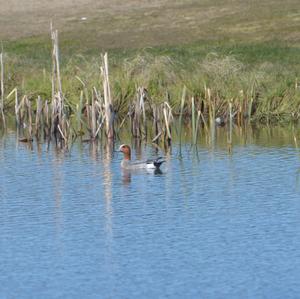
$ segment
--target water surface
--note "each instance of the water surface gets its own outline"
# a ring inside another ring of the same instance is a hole
[[[300,292],[300,186],[299,179],[300,155],[289,132],[270,134],[258,132],[246,139],[238,138],[230,155],[223,144],[217,140],[215,146],[199,144],[197,152],[187,143],[182,146],[182,158],[178,159],[179,145],[175,143],[170,151],[156,150],[150,145],[142,145],[134,154],[139,157],[154,156],[158,154],[167,156],[162,175],[144,172],[124,173],[120,168],[121,155],[111,155],[104,146],[76,143],[69,152],[60,152],[44,144],[30,148],[25,144],[17,143],[15,133],[6,134],[0,141],[0,298],[206,298],[297,298]]]

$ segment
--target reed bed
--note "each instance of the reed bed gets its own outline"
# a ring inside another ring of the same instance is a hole
[[[293,84],[282,85],[279,97],[270,91],[262,101],[263,86],[259,82],[263,82],[261,73],[244,76],[242,64],[233,58],[211,55],[198,66],[202,74],[189,75],[183,71],[167,56],[159,57],[139,56],[130,61],[126,60],[118,72],[111,74],[108,54],[104,53],[93,64],[92,76],[79,67],[64,79],[67,71],[61,72],[58,33],[51,25],[51,39],[52,43],[51,62],[52,67],[49,79],[43,69],[43,82],[48,80],[51,87],[51,93],[38,94],[34,91],[24,92],[23,86],[15,86],[5,97],[5,64],[3,51],[0,55],[0,99],[1,127],[6,127],[5,115],[14,114],[16,126],[20,133],[20,142],[30,142],[34,139],[54,141],[59,148],[68,149],[77,138],[83,141],[117,140],[119,131],[126,128],[128,122],[132,138],[150,141],[157,144],[162,143],[167,147],[171,146],[174,134],[178,136],[180,146],[187,127],[191,128],[190,143],[196,146],[202,136],[201,132],[205,132],[208,137],[208,143],[213,145],[216,135],[216,127],[227,126],[227,145],[231,152],[232,140],[232,133],[235,127],[244,127],[253,122],[269,122],[285,119],[288,114],[289,119],[296,120],[300,118],[300,90],[297,78]],[[191,78],[188,82],[187,77]]]
[[[3,55],[3,50],[0,54],[0,97],[1,95],[0,102],[0,108],[2,124],[5,129],[6,126],[4,111],[4,72]]]

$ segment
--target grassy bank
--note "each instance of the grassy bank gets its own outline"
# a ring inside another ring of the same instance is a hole
[[[122,105],[123,110],[118,111],[120,116],[126,112],[126,107],[134,99],[137,86],[144,86],[155,103],[165,102],[167,96],[170,103],[175,112],[179,112],[182,88],[186,85],[188,95],[196,97],[196,102],[200,102],[204,97],[205,86],[211,89],[214,95],[219,102],[237,101],[253,98],[255,110],[253,115],[256,119],[273,121],[293,119],[299,117],[300,91],[297,81],[300,76],[300,48],[278,42],[258,43],[244,43],[200,41],[188,45],[172,46],[164,46],[140,49],[113,49],[109,51],[110,76],[114,101],[119,110]],[[32,101],[39,95],[44,99],[51,99],[51,43],[49,39],[31,38],[4,44],[5,53],[4,57],[5,65],[5,89],[7,95],[13,88],[18,87],[20,94],[27,94]],[[78,103],[83,82],[88,90],[102,85],[99,78],[100,58],[100,51],[93,49],[86,51],[74,48],[68,41],[62,41],[60,48],[61,74],[63,91],[69,102],[74,104]],[[11,108],[8,101],[6,109]]]

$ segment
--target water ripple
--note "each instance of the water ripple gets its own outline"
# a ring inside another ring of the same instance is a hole
[[[87,146],[74,146],[70,153],[59,153],[43,148],[39,153],[24,146],[17,146],[13,136],[0,141],[0,266],[0,298],[168,298],[239,298],[243,297],[264,298],[295,298],[299,292],[300,258],[299,207],[299,153],[289,145],[268,147],[260,145],[236,146],[230,156],[225,150],[201,147],[196,154],[187,144],[182,150],[182,159],[178,158],[178,148],[174,145],[161,174],[140,172],[124,173],[120,168],[120,156],[108,157],[105,152],[95,153]],[[151,147],[145,147],[141,155],[153,154]]]

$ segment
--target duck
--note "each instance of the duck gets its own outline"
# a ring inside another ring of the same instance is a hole
[[[122,152],[124,156],[121,165],[122,168],[128,170],[149,169],[158,170],[161,168],[160,167],[165,161],[162,157],[158,157],[158,158],[152,160],[150,159],[143,161],[132,161],[131,158],[131,150],[130,146],[126,144],[122,144],[119,148],[118,152]]]
[[[224,117],[220,116],[216,118],[215,121],[215,122],[218,127],[222,127],[225,126],[226,121],[225,121]]]

